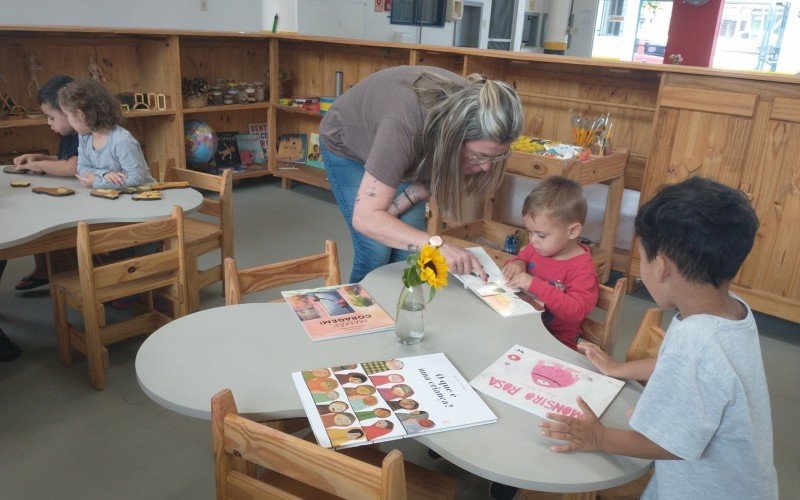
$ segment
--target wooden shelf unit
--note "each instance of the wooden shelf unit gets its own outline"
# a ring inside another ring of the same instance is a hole
[[[268,172],[283,178],[285,187],[296,181],[329,188],[320,169],[279,170],[275,154],[279,134],[317,131],[320,115],[278,105],[278,91],[270,92],[268,103],[184,109],[180,97],[180,77],[234,78],[240,81],[264,81],[272,90],[279,88],[278,75],[280,67],[295,74],[292,96],[332,96],[336,71],[343,71],[345,91],[377,70],[400,65],[434,65],[465,75],[476,72],[511,83],[523,99],[526,134],[566,141],[571,140],[570,108],[592,115],[610,111],[614,129],[614,148],[630,151],[624,176],[625,187],[642,191],[642,202],[650,198],[661,184],[676,182],[690,175],[706,175],[749,193],[762,223],[754,249],[734,283],[734,289],[757,310],[800,322],[800,247],[797,243],[800,197],[794,181],[800,174],[800,142],[800,78],[794,76],[717,70],[671,65],[652,65],[537,54],[268,33],[205,33],[196,31],[0,26],[0,68],[21,68],[4,72],[8,82],[0,85],[27,109],[35,108],[35,96],[27,95],[27,54],[34,53],[45,69],[36,73],[41,83],[59,72],[85,78],[90,55],[103,67],[110,91],[165,92],[169,100],[167,112],[132,112],[125,124],[140,141],[148,158],[165,165],[169,159],[184,167],[183,123],[186,118],[208,121],[216,131],[246,131],[248,123],[268,122],[270,138]],[[0,120],[0,154],[45,148],[54,151],[58,141],[43,119]],[[624,265],[630,278],[638,277],[638,255],[631,251],[629,264]],[[613,262],[627,261],[627,253],[616,250]]]

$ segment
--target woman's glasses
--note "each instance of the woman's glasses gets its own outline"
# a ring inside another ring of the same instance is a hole
[[[472,153],[467,151],[470,165],[481,165],[486,163],[495,164],[501,162],[505,160],[511,156],[511,151],[495,156],[486,156]]]

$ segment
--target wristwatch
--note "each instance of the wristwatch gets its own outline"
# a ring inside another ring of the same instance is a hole
[[[437,235],[434,235],[430,237],[428,241],[428,245],[434,248],[438,248],[442,246],[443,245],[443,241],[442,237]]]

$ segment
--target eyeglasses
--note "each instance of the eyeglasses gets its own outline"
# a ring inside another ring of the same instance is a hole
[[[495,156],[486,156],[472,153],[467,151],[470,165],[481,165],[486,163],[495,164],[501,162],[505,160],[511,156],[511,151]]]

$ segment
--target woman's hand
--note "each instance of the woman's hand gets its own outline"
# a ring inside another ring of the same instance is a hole
[[[449,243],[445,243],[439,248],[440,252],[444,257],[451,272],[455,274],[468,274],[472,273],[480,278],[485,282],[488,277],[482,267],[473,253],[465,249]]]

